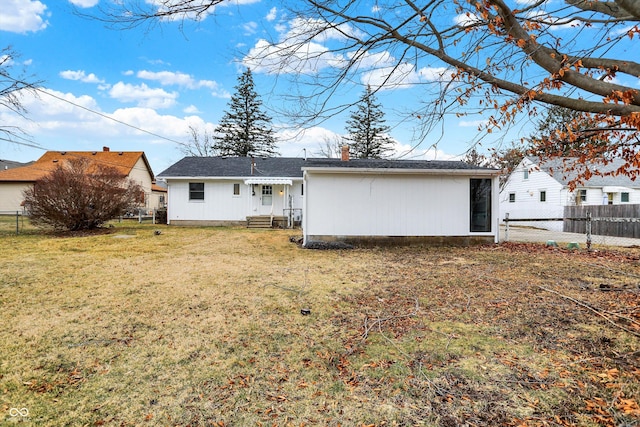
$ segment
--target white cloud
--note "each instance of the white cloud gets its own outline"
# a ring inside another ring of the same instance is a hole
[[[139,107],[154,108],[168,108],[175,105],[178,94],[176,91],[170,93],[158,88],[149,88],[146,84],[136,85],[127,84],[122,82],[118,82],[113,86],[109,92],[109,96],[122,102],[129,102],[136,103]]]
[[[175,85],[191,89],[205,88],[216,89],[218,88],[218,84],[214,81],[208,80],[197,80],[187,73],[165,71],[157,72],[153,72],[145,70],[142,70],[137,73],[137,77],[143,79],[157,81],[164,86],[171,85]]]
[[[488,120],[472,120],[470,121],[466,120],[462,120],[457,124],[461,127],[471,127],[478,128],[482,126],[483,127],[488,124]]]
[[[408,144],[401,144],[397,143],[395,149],[396,157],[408,160],[459,160],[459,156],[446,153],[446,152],[434,146],[430,146],[427,148],[416,147]]]
[[[234,0],[224,1],[212,7],[211,3],[216,3],[209,0],[191,0],[192,6],[202,6],[204,10],[198,11],[194,11],[182,13],[165,15],[162,19],[166,21],[178,21],[185,20],[204,21],[209,15],[213,15],[218,7],[237,6],[252,4],[261,1],[259,0]],[[158,12],[165,12],[175,6],[179,7],[184,6],[185,0],[145,0],[145,2],[155,6]],[[92,1],[90,0],[82,0],[85,1]]]
[[[231,94],[227,91],[221,88],[215,88],[215,90],[211,92],[211,95],[216,98],[229,99],[231,98]]]
[[[331,41],[344,41],[347,35],[360,35],[357,30],[345,23],[336,28],[319,19],[303,18],[295,18],[286,25],[275,25],[279,35],[279,41],[275,44],[263,39],[259,39],[243,60],[244,64],[259,72],[276,73],[315,73],[327,67],[339,67],[345,64],[343,56],[330,50],[325,44]]]
[[[278,141],[278,150],[283,157],[303,157],[306,149],[306,157],[321,157],[321,151],[325,150],[327,142],[333,143],[341,139],[341,135],[322,127],[317,126],[306,129],[282,129],[276,132],[276,136]]]
[[[104,80],[99,79],[94,73],[86,74],[84,70],[79,70],[75,71],[71,70],[67,70],[59,73],[62,78],[69,80],[80,81],[86,83],[104,83]]]
[[[181,140],[185,140],[188,129],[188,118],[182,118],[171,115],[160,115],[153,109],[147,108],[136,107],[132,108],[116,109],[110,116],[119,121],[126,123],[131,126],[169,138]],[[132,132],[139,135],[143,135],[147,133],[130,128],[118,131],[123,132]]]
[[[5,55],[7,54],[3,55],[0,55],[0,65],[7,67],[14,65],[14,63],[13,59],[11,55]]]
[[[356,74],[360,74],[361,83],[385,89],[411,86],[418,83],[443,81],[446,77],[447,68],[435,68],[427,67],[417,70],[414,64],[401,63],[388,52],[354,52],[344,55],[330,47],[333,41],[343,42],[348,35],[356,37],[362,36],[358,30],[345,24],[338,28],[328,27],[326,22],[315,19],[294,18],[286,27],[279,27],[279,42],[273,43],[263,39],[258,40],[243,60],[243,64],[257,72],[313,75],[329,68],[342,69],[348,65]]]
[[[296,44],[283,43],[278,45],[274,45],[265,40],[261,39],[256,44],[249,52],[243,60],[244,65],[257,72],[276,73],[316,73],[321,70],[328,67],[337,67],[344,63],[344,58],[337,54],[330,52],[328,48],[320,44],[311,42],[310,43]]]
[[[393,89],[412,86],[419,83],[445,81],[449,69],[442,67],[426,67],[416,70],[415,65],[408,63],[397,63],[397,60],[390,53],[385,51],[371,54],[367,53],[356,59],[352,59],[354,62],[354,68],[363,72],[361,79],[363,84],[382,89]]]
[[[186,73],[165,71],[157,72],[153,72],[145,70],[142,70],[137,73],[137,77],[147,80],[156,81],[165,86],[173,85],[182,87],[193,90],[203,88],[207,88],[212,90],[211,95],[218,98],[230,98],[230,93],[221,88],[217,82],[210,80],[197,80],[192,76]]]
[[[45,29],[48,25],[48,21],[44,17],[47,6],[39,1],[35,0],[2,0],[2,12],[0,12],[0,30],[17,33],[21,33],[34,32]]]
[[[194,105],[190,105],[182,110],[186,113],[189,114],[195,114],[200,113],[199,109],[195,106]]]
[[[100,0],[70,0],[68,1],[76,6],[78,6],[84,8],[89,8],[94,6],[98,4]]]
[[[37,117],[51,117],[74,119],[84,120],[95,117],[95,115],[86,110],[100,111],[97,102],[90,96],[86,95],[76,96],[70,93],[65,93],[48,89],[39,97],[25,96],[25,106],[29,112],[29,117],[35,121]],[[83,107],[80,110],[76,105]]]
[[[277,16],[277,9],[275,6],[271,8],[265,19],[270,22],[275,20]]]
[[[289,30],[285,33],[281,34],[280,40],[296,43],[300,43],[307,42],[312,40],[319,43],[325,42],[329,40],[345,40],[347,36],[363,36],[358,30],[347,24],[341,24],[337,26],[331,25],[321,19],[305,18],[298,17],[293,19],[289,24]]]
[[[454,23],[459,26],[464,28],[473,26],[478,24],[482,22],[481,18],[478,15],[468,12],[465,14],[459,14],[454,17]]]
[[[245,33],[245,35],[252,35],[256,33],[258,26],[257,22],[251,21],[242,25],[242,27]]]

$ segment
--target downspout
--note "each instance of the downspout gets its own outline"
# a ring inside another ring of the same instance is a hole
[[[308,242],[307,239],[307,228],[308,212],[307,205],[308,207],[309,189],[307,179],[307,171],[303,171],[303,185],[305,190],[302,202],[302,212],[301,216],[302,216],[301,226],[303,234],[303,242],[302,244],[305,248]]]

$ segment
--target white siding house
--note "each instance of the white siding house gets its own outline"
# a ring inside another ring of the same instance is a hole
[[[167,212],[169,224],[180,225],[242,225],[247,223],[248,219],[255,217],[267,217],[281,225],[297,222],[301,221],[302,199],[302,165],[305,159],[295,158],[208,157],[186,157],[158,175],[167,182],[168,189]]]
[[[543,161],[535,157],[525,157],[510,175],[500,193],[500,212],[502,221],[507,213],[510,219],[546,219],[550,221],[523,222],[519,221],[517,225],[525,225],[557,231],[562,231],[562,221],[552,221],[564,217],[564,206],[615,204],[640,204],[640,182],[635,182],[625,176],[595,176],[576,187],[573,191],[569,190],[569,182],[575,178],[576,173],[565,169],[575,160],[567,158]],[[602,172],[619,168],[619,162],[615,162],[605,167],[598,167]]]
[[[171,225],[209,225],[246,224],[251,217],[283,217],[282,226],[301,220],[304,246],[334,242],[377,244],[386,242],[397,243],[425,242],[430,243],[463,243],[496,242],[498,238],[498,170],[475,167],[462,162],[352,159],[354,160],[279,158],[252,159],[247,157],[186,157],[159,175],[168,184],[168,220]]]
[[[493,169],[479,168],[460,162],[426,161],[397,161],[355,159],[347,161],[315,160],[303,168],[306,192],[303,221],[304,245],[329,241],[382,243],[386,241],[395,242],[413,241],[461,243],[497,241],[498,195],[497,171]]]

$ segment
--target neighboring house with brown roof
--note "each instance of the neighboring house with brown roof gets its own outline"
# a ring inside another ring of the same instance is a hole
[[[4,170],[0,170],[0,211],[22,211],[23,191],[38,180],[47,175],[70,158],[85,158],[94,163],[115,168],[141,186],[145,194],[144,201],[140,207],[148,210],[163,207],[167,190],[155,185],[155,178],[144,152],[120,152],[110,151],[108,147],[104,147],[102,151],[48,151],[36,161],[28,165]]]

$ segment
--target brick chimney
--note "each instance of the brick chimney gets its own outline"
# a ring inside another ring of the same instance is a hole
[[[109,152],[110,150],[110,148],[106,146],[103,146],[103,152]]]
[[[342,146],[341,155],[341,160],[344,161],[349,161],[350,157],[349,152],[349,146],[345,145],[346,146]]]

